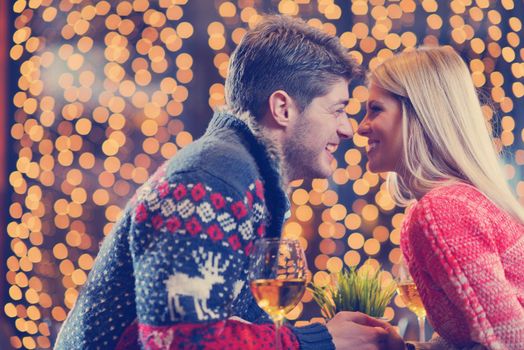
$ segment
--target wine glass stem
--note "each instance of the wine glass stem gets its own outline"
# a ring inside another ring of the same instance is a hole
[[[281,350],[280,333],[280,329],[282,325],[283,322],[280,320],[276,321],[274,321],[275,327],[275,349],[277,350]]]
[[[423,316],[419,316],[421,317],[417,317],[419,328],[419,342],[424,342],[426,341],[425,332],[425,317]]]

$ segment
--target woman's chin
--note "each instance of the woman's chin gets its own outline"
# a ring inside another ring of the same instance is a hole
[[[369,161],[368,163],[368,167],[370,171],[374,173],[378,173],[381,172],[380,167],[376,163]]]
[[[371,162],[369,162],[368,165],[369,170],[374,173],[378,174],[379,173],[383,173],[392,171],[394,170],[388,169],[387,168],[387,167],[382,166],[379,164],[375,164]]]

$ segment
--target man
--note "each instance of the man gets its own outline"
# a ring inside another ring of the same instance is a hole
[[[247,33],[231,58],[229,75],[226,81],[226,92],[229,111],[216,113],[204,136],[181,151],[157,171],[126,208],[123,217],[105,240],[88,281],[62,328],[55,349],[128,348],[137,346],[136,333],[141,346],[150,349],[241,349],[274,348],[274,329],[251,295],[247,279],[248,260],[254,241],[260,237],[280,237],[285,213],[289,207],[285,191],[291,179],[325,177],[331,174],[332,153],[341,141],[354,135],[343,109],[349,100],[348,85],[356,66],[336,39],[308,26],[301,21],[279,16],[268,17],[255,29]],[[359,313],[340,313],[325,326],[320,324],[299,328],[283,327],[281,340],[284,349],[331,349],[336,348],[373,349],[385,348],[393,338],[387,325]]]

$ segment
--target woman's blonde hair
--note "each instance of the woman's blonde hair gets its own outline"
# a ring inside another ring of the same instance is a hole
[[[385,61],[369,74],[370,81],[397,96],[402,105],[403,162],[401,171],[407,175],[402,177],[390,172],[388,179],[390,191],[398,204],[405,205],[432,189],[446,183],[465,182],[476,187],[498,206],[524,224],[524,211],[511,191],[500,160],[496,150],[467,66],[457,53],[451,47],[437,47],[433,48],[421,48],[397,55]]]

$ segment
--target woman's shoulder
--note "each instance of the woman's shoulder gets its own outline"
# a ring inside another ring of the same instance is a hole
[[[419,200],[417,204],[425,207],[429,205],[431,206],[446,207],[451,205],[470,206],[473,204],[476,208],[479,204],[486,203],[492,203],[481,191],[472,185],[460,182],[455,182],[457,183],[446,184],[434,188],[428,192]]]
[[[426,216],[430,215],[440,217],[454,217],[466,215],[476,215],[482,212],[488,211],[499,211],[494,203],[479,190],[470,184],[456,182],[458,183],[447,184],[434,188],[424,195],[412,208],[412,216],[416,217],[422,215]]]
[[[487,199],[483,193],[473,185],[462,182],[453,182],[455,183],[445,184],[434,188],[424,195],[421,199],[421,201],[425,200],[444,199],[450,200],[463,198],[465,197],[471,199],[472,197],[485,198]]]
[[[409,209],[403,225],[401,242],[404,251],[413,245],[418,245],[430,241],[450,238],[454,240],[463,234],[467,234],[472,227],[486,226],[491,219],[490,214],[491,210],[487,210],[488,206],[485,201],[490,201],[479,190],[469,184],[461,183],[451,183],[436,187],[428,192]]]

